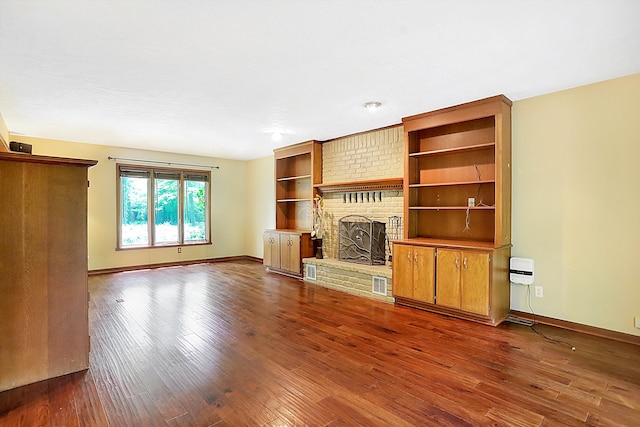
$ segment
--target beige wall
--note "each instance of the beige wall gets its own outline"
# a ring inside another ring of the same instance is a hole
[[[533,310],[537,314],[640,336],[640,330],[633,327],[634,316],[640,316],[640,277],[637,272],[640,232],[640,74],[515,102],[513,106],[513,190],[512,255],[535,259],[535,285],[543,286],[544,298],[531,298]],[[512,285],[511,309],[529,312],[526,287]]]
[[[243,255],[247,254],[246,243],[248,211],[247,204],[247,162],[120,148],[52,140],[15,135],[11,135],[12,140],[33,144],[33,154],[92,159],[100,161],[97,165],[89,170],[90,187],[88,196],[89,262],[89,270],[95,270],[118,267]],[[183,246],[180,255],[175,247],[116,251],[116,173],[115,162],[106,158],[110,156],[148,160],[167,161],[203,165],[220,166],[219,170],[213,169],[211,175],[211,230],[213,245]]]
[[[247,165],[248,172],[247,177],[247,184],[248,188],[247,193],[247,202],[248,216],[246,242],[247,255],[253,256],[259,258],[263,258],[263,244],[262,235],[265,229],[274,229],[276,224],[275,215],[276,208],[275,203],[274,156],[268,156],[266,157],[250,161]]]

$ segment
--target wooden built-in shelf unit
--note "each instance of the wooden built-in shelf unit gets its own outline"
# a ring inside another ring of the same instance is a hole
[[[312,212],[313,200],[317,193],[316,186],[322,182],[322,148],[319,142],[313,141],[309,141],[274,150],[274,161],[276,196],[276,230],[266,230],[264,236],[264,264],[272,271],[299,277],[302,276],[302,258],[309,257],[314,254],[313,242],[310,235],[312,226]]]
[[[509,306],[508,259],[510,255],[511,229],[511,101],[502,95],[461,105],[404,118],[405,145],[404,208],[405,220],[404,239],[395,242],[394,265],[394,294],[397,302],[476,320],[495,325],[507,317]]]
[[[322,149],[320,144],[315,141],[311,141],[274,150],[276,183],[276,229],[311,231],[311,213],[312,203],[315,193],[314,185],[320,184],[322,177]]]
[[[484,102],[476,105],[481,108],[476,113],[477,118],[469,117],[473,106],[469,105],[462,111],[454,109],[434,114],[415,116],[404,119],[407,149],[405,186],[406,207],[405,214],[409,226],[405,228],[406,238],[447,239],[467,241],[492,242],[496,247],[510,242],[510,180],[502,180],[502,170],[509,170],[510,149],[505,150],[503,140],[505,134],[510,138],[510,119],[504,124],[501,99],[490,98],[499,103]],[[486,111],[491,105],[499,110],[492,113]],[[472,206],[468,205],[471,197],[474,201]]]

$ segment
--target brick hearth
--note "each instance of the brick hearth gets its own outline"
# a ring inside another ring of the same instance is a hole
[[[387,302],[393,302],[392,291],[392,269],[388,266],[377,266],[365,265],[347,262],[334,259],[327,259],[303,258],[304,270],[304,280],[328,288],[356,295],[375,299]],[[372,292],[372,278],[375,276],[387,279],[387,292],[386,296],[379,295]],[[316,280],[310,280],[307,276],[307,265],[314,265],[316,268]]]

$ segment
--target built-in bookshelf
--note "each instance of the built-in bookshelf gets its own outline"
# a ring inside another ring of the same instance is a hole
[[[404,118],[405,144],[404,209],[405,218],[404,239],[394,242],[394,296],[399,303],[457,316],[465,317],[495,325],[505,319],[509,308],[508,259],[510,255],[511,229],[511,101],[501,95],[469,103]]]

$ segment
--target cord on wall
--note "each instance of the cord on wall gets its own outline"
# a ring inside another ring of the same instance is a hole
[[[542,332],[537,330],[535,327],[536,323],[536,316],[531,304],[531,285],[527,284],[527,295],[528,305],[531,313],[533,317],[533,323],[529,326],[533,332],[543,337],[547,340],[554,343],[561,344],[568,346],[572,351],[576,351],[576,347],[566,341],[554,339],[547,336]]]
[[[478,188],[475,200],[475,206],[484,207],[494,207],[495,204],[492,205],[484,204],[481,192],[482,186],[482,182],[481,173],[479,168],[477,164],[473,164],[478,182]],[[463,232],[470,231],[470,211],[471,205],[468,205],[465,216],[465,226]]]
[[[466,211],[465,222],[465,226],[463,230],[463,232],[470,231],[470,207],[467,207]]]

